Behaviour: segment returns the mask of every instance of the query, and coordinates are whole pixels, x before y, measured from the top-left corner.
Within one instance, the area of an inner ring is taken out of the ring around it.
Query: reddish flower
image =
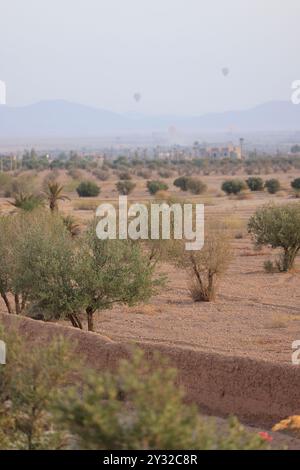
[[[258,435],[264,440],[268,442],[272,442],[273,441],[273,437],[271,436],[266,432],[259,432]]]

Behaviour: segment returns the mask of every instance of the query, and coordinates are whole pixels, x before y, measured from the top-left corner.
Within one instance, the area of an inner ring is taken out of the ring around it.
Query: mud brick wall
[[[300,414],[300,366],[271,363],[239,357],[230,357],[183,348],[162,346],[157,344],[136,342],[139,346],[143,348],[149,361],[155,361],[154,353],[159,352],[170,359],[170,364],[178,368],[178,381],[185,390],[187,402],[195,402],[204,413],[220,416],[236,415],[243,421],[249,424],[269,426],[290,415]],[[100,371],[107,369],[113,370],[117,365],[120,359],[130,357],[130,345],[114,341],[98,334],[81,331],[71,327],[42,322],[12,315],[2,314],[0,318],[0,323],[6,328],[18,328],[27,339],[29,344],[39,343],[43,344],[52,338],[62,335],[69,339],[75,346],[80,357],[86,357],[88,365]]]

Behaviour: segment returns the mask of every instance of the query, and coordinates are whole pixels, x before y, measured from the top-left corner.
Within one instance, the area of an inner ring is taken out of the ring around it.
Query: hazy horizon
[[[7,87],[7,105],[21,106],[45,100],[61,99],[122,113],[200,115],[209,112],[245,109],[273,100],[289,101],[291,94],[291,83],[300,78],[300,68],[296,59],[296,46],[300,38],[298,23],[300,5],[297,0],[288,0],[283,4],[281,0],[243,0],[210,0],[163,0],[165,2],[140,0],[89,0],[40,2],[36,0],[0,0],[0,80],[5,80]],[[141,99],[136,101],[133,96],[136,92],[141,94]]]
[[[52,99],[40,99],[28,103],[18,104],[14,104],[14,105],[7,103],[5,107],[12,108],[26,108],[44,103],[66,103],[66,104],[82,106],[96,109],[100,111],[106,111],[121,115],[121,116],[137,118],[142,117],[180,118],[178,119],[185,118],[200,117],[211,114],[215,114],[216,115],[226,113],[244,111],[250,111],[256,108],[262,107],[262,106],[275,103],[287,103],[291,102],[288,99],[284,100],[269,100],[265,102],[255,103],[252,105],[247,106],[243,108],[236,108],[220,110],[211,111],[205,112],[201,114],[199,113],[190,114],[174,113],[142,112],[137,109],[126,111],[115,111],[111,109],[101,107],[94,104],[84,103],[77,101],[72,101],[68,99],[62,98],[54,98]]]

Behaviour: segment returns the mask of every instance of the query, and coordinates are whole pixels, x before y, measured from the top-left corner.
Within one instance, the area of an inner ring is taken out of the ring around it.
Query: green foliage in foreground
[[[7,364],[0,366],[0,449],[34,450],[43,449],[60,449],[66,445],[66,435],[56,425],[51,411],[58,398],[58,392],[63,390],[70,381],[70,374],[75,372],[78,363],[69,345],[61,338],[54,339],[49,345],[38,346],[38,345],[28,347],[25,340],[18,331],[1,334],[7,345]]]
[[[69,344],[61,339],[55,339],[52,343],[28,347],[27,341],[18,333],[4,335],[9,353],[7,365],[0,368],[0,449],[88,449],[260,449],[266,447],[266,442],[256,433],[248,433],[236,419],[231,419],[222,431],[216,429],[212,420],[201,418],[196,407],[183,404],[183,392],[175,383],[176,373],[161,357],[155,357],[151,367],[140,350],[136,350],[130,360],[123,361],[115,373],[84,372],[76,354]],[[78,385],[71,386],[70,381]]]

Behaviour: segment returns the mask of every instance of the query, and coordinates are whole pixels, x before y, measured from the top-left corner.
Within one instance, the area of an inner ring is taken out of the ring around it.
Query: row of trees
[[[224,181],[222,185],[222,189],[227,195],[233,194],[235,195],[249,188],[252,191],[262,191],[265,189],[271,194],[277,193],[281,188],[280,182],[276,179],[270,179],[264,182],[261,177],[249,177],[246,181],[239,179],[235,179]]]
[[[227,194],[237,194],[248,189],[253,192],[266,190],[271,194],[275,194],[281,189],[281,185],[278,179],[273,178],[265,181],[260,177],[250,177],[245,181],[239,178],[224,181],[222,185],[222,190]],[[207,189],[207,185],[198,178],[189,176],[180,176],[173,181],[174,186],[179,188],[183,191],[187,191],[197,195],[203,194]],[[81,183],[77,189],[78,195],[82,197],[92,197],[96,196],[100,193],[100,189],[93,181],[87,181]],[[123,195],[127,195],[131,193],[137,185],[129,179],[121,179],[116,185],[118,192]],[[151,180],[147,182],[147,188],[150,194],[155,194],[159,191],[163,191],[168,189],[168,185],[164,182],[160,180]],[[300,193],[300,178],[297,178],[291,182],[291,187],[298,193]]]
[[[278,179],[273,178],[265,181],[260,177],[250,177],[245,181],[237,178],[229,180],[223,182],[222,189],[226,194],[237,194],[248,189],[253,192],[266,190],[271,194],[275,194],[281,189],[281,185]],[[207,189],[207,185],[198,178],[189,176],[180,176],[174,180],[173,185],[184,191],[189,191],[193,194],[199,195],[204,193]],[[100,193],[100,189],[93,181],[87,181],[81,183],[77,189],[79,196],[84,197],[91,197],[96,196]],[[123,195],[127,195],[131,193],[136,186],[130,179],[125,179],[119,181],[116,185],[118,192]],[[155,194],[159,191],[163,191],[168,189],[168,186],[165,182],[158,180],[147,181],[147,188],[151,195]],[[297,178],[291,182],[291,187],[298,193],[300,193],[300,178]]]
[[[163,150],[161,149],[150,151],[146,149],[138,149],[130,156],[126,156],[122,155],[115,157],[108,152],[103,151],[104,163],[105,169],[121,172],[125,171],[133,173],[142,169],[142,168],[157,171],[180,171],[181,174],[194,173],[198,170],[202,174],[232,174],[245,173],[250,175],[292,171],[300,168],[300,163],[297,155],[284,155],[272,156],[265,153],[259,155],[254,152],[250,154],[248,159],[244,161],[228,158],[221,159],[192,157],[192,147],[178,147],[177,151],[173,152],[174,158],[155,158]],[[93,172],[98,169],[98,162],[93,155],[81,155],[74,151],[68,153],[62,152],[54,159],[49,159],[48,155],[44,154],[39,154],[33,149],[27,151],[12,164],[11,156],[2,155],[3,168],[8,171],[12,168],[19,168],[38,171],[48,169],[81,169]],[[297,154],[298,145],[292,147],[291,152]],[[172,151],[172,147],[166,150]]]
[[[260,177],[250,177],[245,181],[238,179],[234,179],[225,181],[222,185],[222,190],[227,194],[237,194],[244,190],[249,189],[252,191],[263,191],[265,188],[270,194],[274,194],[281,190],[281,185],[278,179],[273,178],[265,181]],[[292,189],[298,194],[300,193],[300,178],[295,178],[290,184]]]

